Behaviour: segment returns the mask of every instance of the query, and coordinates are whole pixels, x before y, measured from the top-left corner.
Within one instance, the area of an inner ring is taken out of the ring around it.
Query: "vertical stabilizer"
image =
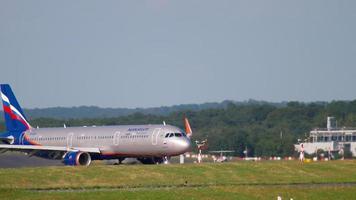
[[[192,135],[192,130],[190,126],[190,124],[188,118],[185,117],[184,120],[185,127],[185,131],[188,137],[190,138]]]
[[[18,132],[25,131],[31,128],[31,127],[26,118],[21,108],[14,95],[10,86],[11,85],[5,84],[0,84],[1,90],[1,99],[2,99],[4,115],[6,127],[7,131],[12,132]]]

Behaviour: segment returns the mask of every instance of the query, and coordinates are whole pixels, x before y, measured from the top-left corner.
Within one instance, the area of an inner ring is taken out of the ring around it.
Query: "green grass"
[[[264,161],[262,162],[240,162],[216,164],[216,163],[176,165],[131,165],[109,166],[98,165],[87,167],[54,167],[7,169],[0,169],[0,199],[129,199],[254,199],[276,199],[277,195],[281,195],[285,199],[289,198],[298,199],[356,199],[356,161],[336,161],[309,163],[302,165],[295,161]]]

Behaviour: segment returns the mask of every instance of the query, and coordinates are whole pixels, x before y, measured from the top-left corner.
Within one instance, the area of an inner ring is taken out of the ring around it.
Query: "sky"
[[[143,0],[111,1],[75,0],[54,1],[40,0],[29,1],[19,0],[0,0],[0,83],[10,83],[20,103],[24,108],[39,108],[59,106],[72,106],[91,105],[103,107],[124,107],[128,108],[166,106],[191,103],[218,102],[225,100],[242,101],[252,99],[277,102],[286,101],[301,101],[306,102],[317,101],[350,100],[356,99],[355,85],[356,81],[356,1],[352,0],[244,0]]]

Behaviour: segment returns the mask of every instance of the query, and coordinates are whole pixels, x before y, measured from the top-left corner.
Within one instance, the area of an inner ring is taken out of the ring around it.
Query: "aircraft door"
[[[73,137],[73,133],[69,133],[67,136],[67,148],[71,148],[72,147]]]
[[[114,145],[118,146],[119,145],[120,135],[120,131],[116,131],[114,135],[114,142],[113,140],[114,144]]]
[[[151,140],[152,138],[152,145],[157,145],[158,138],[161,128],[158,128],[154,129],[152,136]]]

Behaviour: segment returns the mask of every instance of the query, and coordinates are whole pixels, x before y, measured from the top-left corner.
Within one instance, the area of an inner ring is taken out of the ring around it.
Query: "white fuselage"
[[[160,156],[172,156],[184,153],[190,148],[190,141],[183,132],[182,130],[176,127],[168,125],[126,125],[122,126],[84,127],[52,128],[46,128],[32,129],[23,133],[20,137],[18,142],[20,145],[28,142],[35,145],[52,146],[59,146],[66,147],[69,149],[79,147],[92,147],[99,148],[102,156],[119,157],[131,157]]]

